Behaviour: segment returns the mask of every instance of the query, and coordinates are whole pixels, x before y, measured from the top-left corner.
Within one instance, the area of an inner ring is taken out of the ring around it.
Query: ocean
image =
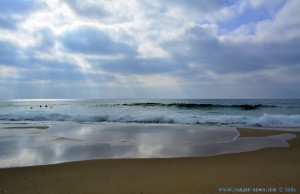
[[[72,99],[48,100],[0,100],[0,168],[5,168],[19,166],[29,166],[95,159],[128,158],[162,158],[185,157],[197,157],[210,156],[229,153],[236,153],[256,150],[271,147],[288,147],[289,145],[287,141],[296,137],[294,134],[287,132],[283,134],[259,137],[241,137],[236,127],[264,128],[268,127],[283,130],[286,126],[287,131],[294,130],[299,131],[300,121],[300,100],[157,100],[76,100]]]
[[[247,127],[300,127],[300,100],[256,100],[208,99],[165,100],[106,100],[94,99],[90,100],[68,99],[50,99],[48,100],[31,99],[0,100],[0,123],[34,123],[53,124],[63,122],[93,124],[98,124],[103,122],[116,123],[152,123],[175,124],[207,125],[218,126]]]

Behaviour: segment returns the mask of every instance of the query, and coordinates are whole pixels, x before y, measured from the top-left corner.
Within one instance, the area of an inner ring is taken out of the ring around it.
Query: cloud
[[[263,7],[267,7],[267,8],[271,9],[275,7],[279,7],[277,6],[282,4],[287,0],[247,0],[249,1],[245,3],[251,6],[251,8],[256,9]]]
[[[204,0],[200,1],[194,0],[187,1],[183,0],[168,0],[162,1],[158,0],[154,0],[150,2],[152,3],[151,4],[146,1],[142,1],[142,3],[150,8],[158,8],[160,9],[156,9],[161,11],[161,13],[171,12],[173,8],[174,9],[179,9],[184,12],[188,11],[198,13],[198,15],[202,15],[211,13],[219,10],[222,9],[225,3],[223,1],[213,0]]]
[[[31,49],[39,52],[43,52],[51,50],[55,45],[56,39],[56,37],[53,31],[49,28],[42,28],[38,30],[37,29],[34,33],[34,37],[35,36],[37,40],[37,44],[35,44]]]
[[[224,6],[224,2],[223,1],[215,0],[201,0],[203,1],[193,0],[188,1],[182,0],[166,0],[168,1],[163,1],[167,4],[182,6],[183,6],[189,9],[194,9],[198,12],[202,13],[205,12],[205,13],[215,11],[222,8]]]
[[[171,60],[165,59],[159,59],[155,58],[151,59],[135,58],[131,57],[127,57],[117,60],[105,61],[99,62],[95,61],[91,61],[91,63],[97,66],[98,68],[107,72],[114,73],[122,74],[126,75],[130,74],[137,75],[142,75],[161,74],[174,72],[180,68],[180,65],[175,62]]]
[[[123,43],[117,42],[111,39],[106,33],[101,30],[94,27],[80,27],[74,30],[66,32],[59,38],[63,46],[67,51],[72,52],[85,54],[89,54],[108,55],[119,54],[134,53],[134,50],[130,47]]]
[[[21,57],[21,53],[17,45],[8,41],[0,41],[0,65],[14,65],[12,66],[18,65],[18,59],[22,58]]]
[[[15,78],[19,77],[19,70],[17,68],[9,66],[1,65],[0,66],[0,77],[3,78],[9,79],[11,78]]]
[[[213,71],[219,73],[228,73],[251,72],[260,70],[276,68],[282,65],[299,65],[300,57],[297,53],[300,48],[298,43],[288,41],[282,42],[269,42],[267,43],[243,41],[238,42],[222,41],[217,37],[210,35],[207,30],[200,26],[195,26],[187,31],[184,39],[165,44],[166,50],[172,51],[173,57],[182,62],[195,64],[191,70],[193,74],[197,68],[200,71]],[[182,52],[182,48],[186,48],[186,52]]]
[[[9,18],[9,19],[6,17],[4,17],[0,15],[0,28],[8,29],[12,30],[16,28],[18,22],[19,24],[20,20],[20,19]]]
[[[300,2],[298,1],[288,1],[278,13],[274,18],[273,20],[269,20],[265,21],[262,22],[257,25],[256,30],[258,37],[260,41],[268,41],[268,40],[280,42],[289,41],[299,41],[300,37],[300,20],[298,17],[294,17],[298,14],[298,11],[300,6]]]
[[[258,0],[232,1],[207,0],[201,1],[185,1],[181,0],[167,1],[154,0],[150,3],[144,0],[112,1],[97,1],[93,0],[81,1],[62,0],[54,1],[34,1],[20,0],[14,1],[2,0],[0,5],[0,79],[2,95],[20,97],[89,97],[103,97],[103,91],[110,97],[158,96],[169,97],[211,98],[216,96],[225,98],[254,97],[282,96],[284,90],[288,97],[300,96],[300,92],[293,94],[292,88],[299,88],[300,58],[300,21],[297,16],[300,5],[298,1],[262,1]],[[26,88],[32,92],[25,92]],[[6,76],[11,73],[15,76]]]
[[[12,1],[8,0],[1,0],[0,3],[0,28],[8,29],[12,30],[16,28],[20,22],[24,20],[29,13],[34,11],[39,8],[43,6],[42,5],[39,1],[35,0],[30,1],[26,0],[16,0]]]
[[[78,64],[68,60],[64,59],[54,59],[41,58],[35,55],[36,49],[41,47],[35,47],[34,50],[28,51],[24,50],[17,45],[9,42],[5,42],[1,41],[0,44],[0,61],[1,79],[19,81],[19,82],[38,81],[59,82],[82,81],[92,80],[102,82],[109,82],[114,80],[113,76],[92,72],[86,71],[82,71]]]
[[[80,16],[82,16],[90,18],[99,19],[109,16],[111,14],[101,6],[102,4],[97,1],[83,1],[85,2],[78,0],[65,0],[64,3],[66,3],[74,12]]]

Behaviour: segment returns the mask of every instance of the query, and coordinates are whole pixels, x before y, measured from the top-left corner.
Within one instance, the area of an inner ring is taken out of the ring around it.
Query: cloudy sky
[[[295,0],[188,0],[112,0],[108,1],[102,0],[0,0],[0,99],[15,98],[300,98],[300,0]]]

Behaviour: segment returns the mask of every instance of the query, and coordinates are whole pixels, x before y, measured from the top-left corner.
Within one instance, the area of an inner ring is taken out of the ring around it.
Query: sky
[[[156,98],[189,98],[208,99],[241,98],[245,99],[258,98],[300,98],[300,0],[188,0],[126,0],[84,0],[0,0],[0,99],[41,98],[66,98],[103,99],[118,98],[124,99],[139,98],[149,99]]]

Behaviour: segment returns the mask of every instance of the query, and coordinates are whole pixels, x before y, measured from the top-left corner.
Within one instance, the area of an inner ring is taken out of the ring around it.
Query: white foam
[[[76,115],[56,113],[46,113],[40,114],[29,113],[25,114],[0,114],[0,120],[5,121],[64,121],[87,122],[126,122],[149,123],[167,123],[190,124],[220,125],[239,126],[251,126],[274,127],[300,127],[300,115],[279,115],[263,114],[259,117],[242,115],[204,115],[182,114],[166,115],[168,114],[114,114],[92,115]]]

